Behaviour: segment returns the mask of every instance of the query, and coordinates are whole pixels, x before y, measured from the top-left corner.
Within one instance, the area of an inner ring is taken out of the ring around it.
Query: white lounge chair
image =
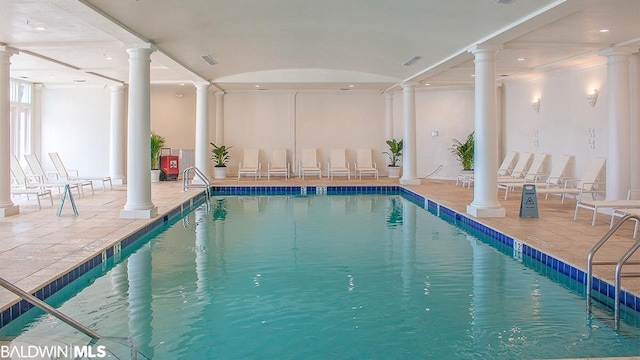
[[[68,185],[71,188],[75,187],[80,195],[84,195],[84,187],[89,186],[91,190],[92,194],[94,194],[93,182],[85,180],[50,180],[47,176],[40,162],[35,154],[26,154],[25,159],[32,176],[41,187],[52,188],[62,188]]]
[[[599,210],[604,209],[635,209],[640,208],[640,200],[631,200],[632,194],[635,192],[640,192],[640,190],[629,190],[627,196],[627,200],[604,200],[596,201],[580,200],[576,202],[576,206],[574,214],[574,220],[577,220],[578,209],[581,208],[593,211],[592,221],[592,225],[595,225],[596,217]]]
[[[614,225],[616,216],[617,217],[622,217],[626,215],[633,215],[640,216],[640,209],[636,208],[623,208],[621,209],[615,209],[612,213],[610,225],[610,229]],[[635,223],[633,235],[634,238],[638,236],[638,232],[640,224],[640,223],[637,219],[633,218],[632,219]]]
[[[290,167],[287,161],[287,149],[274,149],[272,152],[271,160],[268,164],[268,179],[269,181],[272,174],[276,175],[280,174],[284,176],[288,181],[290,171]]]
[[[375,162],[373,162],[371,149],[357,149],[357,155],[355,165],[355,170],[357,175],[359,175],[361,181],[363,174],[370,174],[375,176],[377,181],[379,176],[377,166]]]
[[[334,175],[346,175],[350,181],[350,172],[349,165],[346,161],[346,153],[345,149],[332,149],[330,159],[330,161],[327,165],[328,170],[327,172],[329,177],[333,180]]]
[[[499,182],[498,188],[502,184],[520,183],[531,182],[531,183],[536,182],[544,169],[544,164],[548,158],[548,154],[540,153],[535,153],[534,157],[532,162],[528,168],[524,177],[515,178],[511,177],[507,178],[502,178]]]
[[[40,197],[48,197],[52,206],[53,206],[53,202],[51,190],[37,186],[31,186],[26,175],[22,169],[18,161],[15,156],[11,156],[10,172],[15,185],[10,188],[11,195],[26,195],[28,201],[30,195],[35,195],[39,209],[41,209],[41,204]]]
[[[533,155],[532,153],[520,153],[517,162],[510,175],[506,176],[498,176],[498,182],[499,182],[511,179],[520,179],[525,177],[532,159]]]
[[[307,148],[303,150],[302,159],[299,163],[298,174],[303,180],[306,174],[317,174],[320,179],[321,177],[321,164],[317,160],[317,150],[314,148]]]
[[[244,149],[243,161],[239,164],[238,175],[238,180],[240,180],[241,175],[253,175],[256,181],[261,175],[261,164],[259,161],[259,149]]]
[[[498,176],[506,176],[510,175],[514,167],[514,163],[518,155],[518,153],[513,151],[509,151],[505,156],[498,170]]]
[[[561,195],[562,204],[567,194],[571,194],[575,195],[576,200],[582,200],[583,194],[591,194],[594,201],[595,199],[595,194],[605,192],[599,188],[600,185],[604,185],[604,182],[599,182],[598,178],[605,166],[606,158],[594,158],[581,179],[576,181],[572,179],[564,179],[564,185],[554,188],[553,187],[538,189],[536,190],[537,194],[557,194]],[[575,181],[575,186],[571,188],[568,184]]]
[[[57,152],[53,152],[48,154],[54,166],[59,180],[71,180],[80,181],[84,180],[89,181],[102,181],[103,191],[106,191],[106,185],[108,182],[111,191],[113,189],[111,177],[109,176],[87,177],[80,177],[78,171],[79,170],[67,170]],[[72,175],[69,173],[74,171],[75,175]]]
[[[534,185],[538,188],[557,188],[562,185],[566,177],[565,174],[568,164],[573,157],[570,155],[563,155],[553,161],[553,166],[551,171],[548,175],[540,173],[537,177],[538,178],[545,176],[546,178],[544,182],[534,181],[536,182],[511,183],[505,188],[505,194],[504,198],[506,201],[509,190],[520,189],[526,184],[529,185]],[[548,196],[547,192],[546,196]]]

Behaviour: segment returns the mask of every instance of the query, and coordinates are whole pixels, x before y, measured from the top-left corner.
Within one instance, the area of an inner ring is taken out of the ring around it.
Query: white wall
[[[564,154],[575,156],[575,164],[570,165],[570,175],[580,178],[593,157],[607,157],[607,101],[606,66],[602,65],[589,69],[548,73],[534,81],[518,81],[505,84],[505,117],[506,151],[539,152],[551,154],[551,165],[554,157]],[[594,89],[599,91],[598,103],[593,108],[586,100],[587,93]],[[540,108],[537,114],[532,108],[532,101],[540,97]],[[595,138],[590,137],[590,130],[595,133]],[[601,181],[605,180],[604,174],[601,174]],[[536,142],[535,135],[537,131],[538,137]],[[593,146],[590,142],[596,142]]]
[[[55,170],[47,153],[58,152],[66,168],[78,170],[81,175],[89,176],[96,175],[104,175],[109,173],[110,100],[110,88],[98,87],[59,88],[46,86],[42,89],[41,110],[42,142],[41,146],[42,152],[37,155],[46,171]]]

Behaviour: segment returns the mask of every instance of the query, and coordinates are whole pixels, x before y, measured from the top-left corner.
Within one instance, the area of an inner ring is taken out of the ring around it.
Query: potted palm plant
[[[388,178],[400,178],[400,172],[401,168],[398,162],[402,154],[403,144],[403,140],[397,141],[396,139],[393,139],[385,141],[389,147],[389,151],[383,152],[385,154],[389,157],[390,161],[388,168]]]
[[[453,144],[450,148],[451,153],[456,156],[463,169],[463,172],[473,172],[474,158],[474,132],[471,132],[467,137],[464,143],[457,139],[453,139]]]
[[[152,131],[150,138],[151,156],[151,182],[159,182],[160,174],[159,162],[160,158],[160,153],[165,143],[165,139],[161,136]]]
[[[218,146],[211,141],[212,149],[212,159],[214,162],[214,179],[224,179],[226,176],[226,165],[230,159],[228,152],[231,147],[227,147],[223,145]]]

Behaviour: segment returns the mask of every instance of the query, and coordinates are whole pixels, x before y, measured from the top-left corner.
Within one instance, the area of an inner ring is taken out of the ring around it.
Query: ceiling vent
[[[413,56],[413,57],[409,59],[402,64],[404,66],[410,66],[412,65],[420,59],[422,58],[419,56]]]
[[[218,63],[209,55],[202,55],[201,58],[207,63],[211,66],[215,65]]]
[[[496,3],[503,4],[510,4],[514,2],[516,0],[496,0]]]

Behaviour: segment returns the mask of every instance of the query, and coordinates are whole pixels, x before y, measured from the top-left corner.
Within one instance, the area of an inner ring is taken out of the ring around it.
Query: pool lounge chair
[[[270,176],[279,174],[285,176],[285,179],[289,180],[290,167],[287,161],[287,153],[286,149],[274,149],[272,152],[271,160],[268,164],[268,180],[270,180]]]
[[[321,177],[321,164],[317,160],[317,152],[316,148],[304,148],[302,155],[302,159],[299,163],[298,171],[298,175],[304,180],[305,174],[317,174],[320,179]]]
[[[18,162],[15,156],[11,156],[10,173],[15,185],[10,188],[11,195],[26,195],[28,200],[30,195],[35,195],[39,209],[41,209],[41,204],[40,197],[48,197],[52,206],[53,206],[53,202],[51,190],[37,186],[30,186],[28,179]]]
[[[506,176],[510,175],[514,167],[514,163],[518,155],[518,153],[513,151],[511,151],[506,154],[504,159],[503,159],[502,163],[498,169],[498,176]]]
[[[523,179],[526,175],[532,159],[533,155],[532,153],[520,153],[518,160],[510,175],[504,176],[498,176],[498,182],[505,181],[511,179]]]
[[[89,186],[91,190],[92,194],[94,194],[93,182],[86,180],[50,180],[47,176],[40,162],[35,154],[27,154],[24,156],[27,163],[28,167],[34,180],[43,188],[57,188],[59,189],[69,185],[70,188],[76,188],[79,195],[84,196],[84,187]]]
[[[509,183],[508,186],[502,188],[505,189],[504,199],[507,200],[508,192],[517,189],[521,189],[525,184],[534,185],[538,188],[556,188],[562,185],[565,178],[565,174],[568,164],[573,157],[570,155],[563,155],[553,161],[553,166],[550,174],[538,173],[534,181],[527,181],[520,183]],[[538,181],[541,177],[546,177],[545,181],[543,182]],[[500,184],[498,186],[500,189]],[[548,196],[547,192],[546,196]]]
[[[553,187],[538,189],[536,190],[537,194],[557,194],[561,196],[561,203],[564,203],[564,200],[567,194],[575,195],[576,200],[581,200],[584,194],[592,194],[592,200],[595,200],[595,193],[604,193],[604,190],[601,190],[600,186],[604,185],[604,182],[599,182],[598,178],[605,166],[606,158],[594,158],[581,179],[576,181],[573,179],[564,179],[564,185],[555,188]],[[575,182],[575,186],[571,188],[568,184],[571,182]]]
[[[636,208],[625,208],[621,209],[615,209],[612,213],[610,224],[610,229],[614,225],[616,216],[617,217],[621,217],[620,218],[626,215],[633,215],[640,216],[640,209]],[[636,219],[634,218],[632,219],[635,223],[633,235],[634,238],[637,237],[640,224],[640,222]]]
[[[327,165],[328,170],[327,171],[329,177],[333,180],[334,175],[346,175],[350,181],[350,172],[349,165],[346,161],[346,153],[345,149],[332,149],[330,159],[330,161]]]
[[[375,176],[378,181],[378,170],[375,162],[372,161],[372,154],[371,149],[357,149],[357,160],[355,163],[355,171],[357,175],[359,175],[361,181],[363,174],[370,174]]]
[[[593,211],[592,221],[592,225],[595,225],[596,217],[599,210],[604,209],[633,209],[640,208],[640,200],[632,200],[631,198],[633,193],[640,192],[640,190],[629,190],[627,196],[627,200],[603,200],[599,201],[595,200],[591,201],[585,200],[580,200],[576,202],[576,206],[574,214],[574,220],[577,220],[578,210],[581,208]]]
[[[528,168],[524,177],[518,178],[512,178],[514,177],[507,178],[503,177],[499,177],[499,183],[498,187],[500,188],[500,184],[520,183],[529,182],[535,182],[541,175],[544,168],[544,164],[548,158],[548,154],[540,153],[535,153],[534,157],[532,162]]]
[[[54,152],[48,154],[54,166],[59,180],[68,180],[83,181],[81,180],[90,181],[102,181],[103,191],[106,191],[106,184],[108,183],[111,191],[113,189],[111,177],[109,176],[87,177],[80,177],[77,170],[67,170],[58,153]],[[74,172],[76,174],[71,176],[70,172]]]
[[[259,149],[244,149],[243,160],[239,165],[238,174],[238,180],[240,180],[241,175],[253,175],[256,181],[261,175],[261,164],[259,161]]]

